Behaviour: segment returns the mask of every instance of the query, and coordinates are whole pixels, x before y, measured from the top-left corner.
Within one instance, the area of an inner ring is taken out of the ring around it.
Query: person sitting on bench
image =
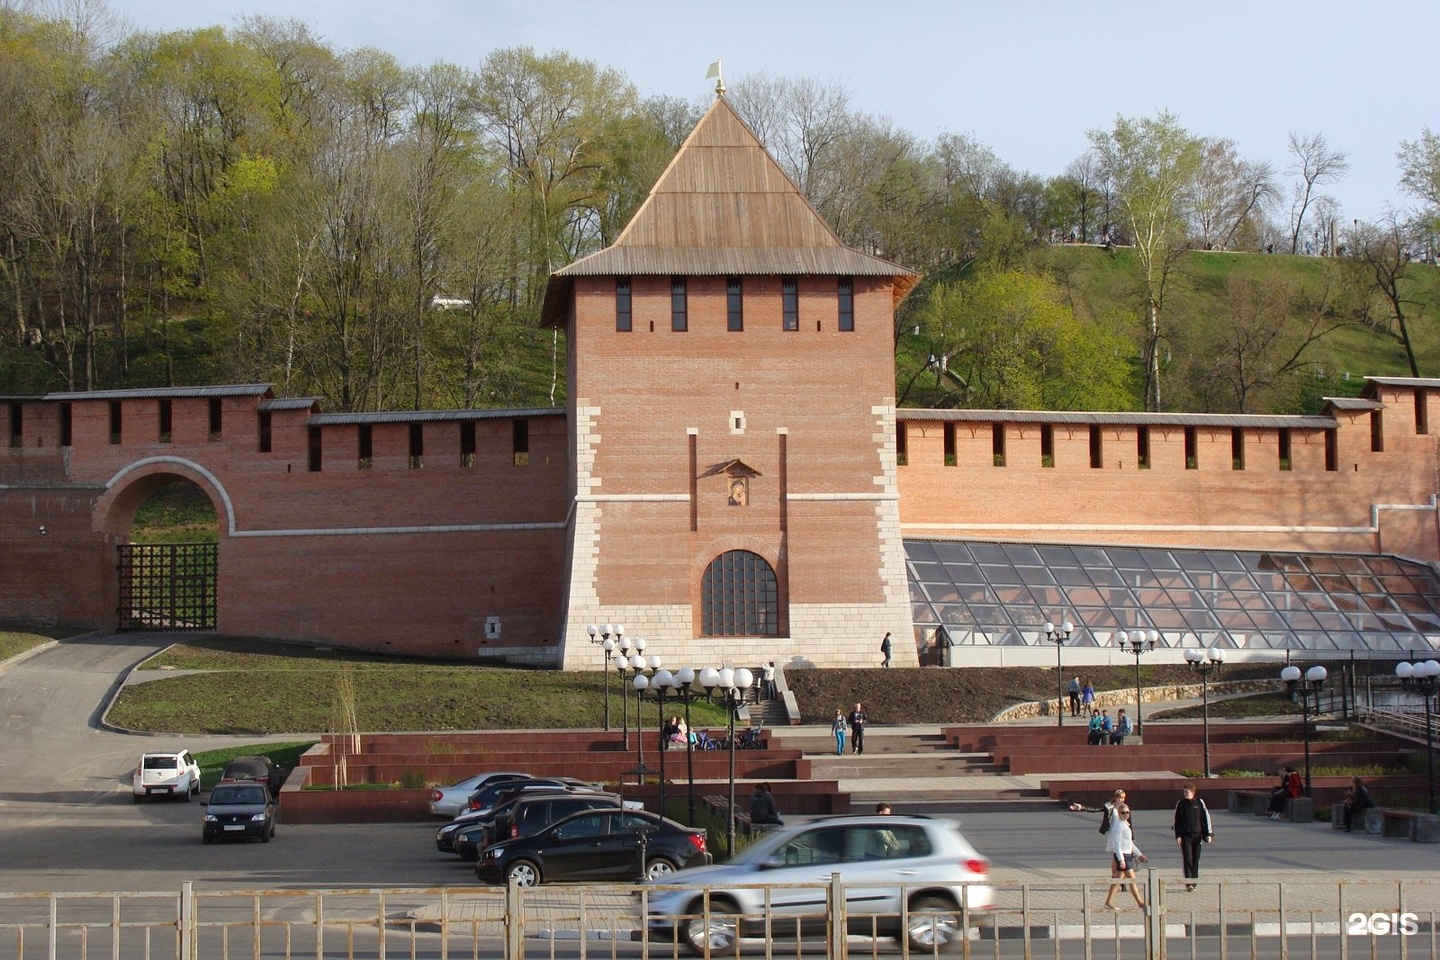
[[[1110,735],[1109,741],[1110,745],[1122,745],[1126,736],[1133,732],[1133,728],[1124,708],[1120,708],[1118,712],[1114,728]]]
[[[1377,806],[1360,777],[1354,777],[1352,781],[1352,787],[1347,793],[1344,803],[1343,827],[1347,832],[1351,832],[1355,815],[1359,814],[1363,826],[1364,810]]]

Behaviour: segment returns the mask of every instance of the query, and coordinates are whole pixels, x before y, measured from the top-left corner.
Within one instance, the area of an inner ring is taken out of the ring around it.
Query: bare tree
[[[1205,143],[1190,204],[1198,243],[1204,249],[1234,249],[1234,242],[1242,227],[1262,206],[1277,196],[1272,169],[1268,163],[1247,161],[1239,157],[1233,140],[1210,138]]]
[[[1294,254],[1299,252],[1303,227],[1310,208],[1322,195],[1317,191],[1322,186],[1342,180],[1349,171],[1348,154],[1329,147],[1324,134],[1300,135],[1292,131],[1288,139],[1288,151],[1293,159],[1286,172],[1298,178],[1293,186],[1291,208],[1290,252]]]
[[[1410,318],[1423,308],[1425,302],[1416,298],[1419,288],[1412,274],[1409,253],[1409,238],[1398,221],[1392,213],[1378,224],[1357,223],[1349,242],[1350,256],[1371,288],[1384,300],[1394,326],[1394,334],[1403,346],[1411,376],[1420,377],[1421,373],[1411,335]]]

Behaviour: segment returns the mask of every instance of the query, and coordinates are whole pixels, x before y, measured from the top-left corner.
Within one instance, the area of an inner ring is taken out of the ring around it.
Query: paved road
[[[128,669],[171,641],[163,636],[125,636],[70,639],[0,668],[0,737],[0,890],[172,890],[187,879],[211,888],[312,886],[471,885],[474,873],[454,858],[435,853],[432,824],[281,826],[274,844],[200,845],[200,805],[178,801],[131,803],[128,776],[139,754],[147,748],[184,746],[201,750],[228,743],[252,743],[254,738],[201,737],[178,739],[129,735],[103,729],[98,722],[105,703]],[[1435,876],[1440,867],[1440,847],[1339,832],[1324,824],[1296,825],[1225,813],[1223,793],[1219,786],[1206,797],[1216,809],[1217,843],[1205,851],[1202,872],[1206,879],[1270,883],[1308,871],[1325,878],[1400,879]],[[1034,813],[975,813],[963,817],[964,832],[991,860],[999,883],[1103,879],[1106,870],[1102,839],[1096,832],[1096,815],[1070,813],[1058,808]],[[1137,839],[1159,869],[1178,874],[1178,857],[1164,811],[1138,811]]]

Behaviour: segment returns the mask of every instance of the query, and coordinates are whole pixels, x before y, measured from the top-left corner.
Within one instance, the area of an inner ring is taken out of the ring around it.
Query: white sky
[[[474,68],[494,49],[526,45],[542,53],[559,50],[624,72],[644,94],[693,98],[711,90],[704,76],[709,62],[722,58],[727,79],[758,71],[842,82],[852,93],[854,109],[884,117],[925,140],[946,132],[972,134],[1014,169],[1054,177],[1087,147],[1086,131],[1111,126],[1117,113],[1133,118],[1169,109],[1192,134],[1233,138],[1245,158],[1271,161],[1286,184],[1287,135],[1320,133],[1351,158],[1350,175],[1327,190],[1341,202],[1343,219],[1373,219],[1413,203],[1398,191],[1395,155],[1400,140],[1417,138],[1424,126],[1440,130],[1440,77],[1433,60],[1440,29],[1440,4],[1433,0],[1087,0],[512,0],[110,0],[109,8],[140,30],[166,31],[233,24],[245,13],[301,19],[337,51],[376,46],[414,67],[440,60]]]

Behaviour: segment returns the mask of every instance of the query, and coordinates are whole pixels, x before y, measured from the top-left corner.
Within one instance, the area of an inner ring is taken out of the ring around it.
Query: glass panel
[[[939,563],[919,562],[910,563],[912,577],[923,582],[935,583],[942,582],[949,582],[951,578],[945,566]]]
[[[907,558],[913,561],[931,561],[937,559],[933,542],[929,541],[906,540],[904,544]]]
[[[1221,629],[1220,623],[1214,612],[1207,610],[1185,610],[1183,614],[1185,623],[1195,632],[1208,631],[1217,631]]]
[[[1179,569],[1179,565],[1169,551],[1146,549],[1140,553],[1143,562],[1147,564],[1152,570],[1172,570]]]
[[[933,608],[927,603],[912,603],[912,623],[917,624],[926,624],[933,625],[939,622]]]
[[[1120,571],[1111,568],[1093,567],[1087,570],[1091,582],[1098,586],[1106,586],[1121,587],[1129,585],[1130,577]]]
[[[1086,570],[1075,568],[1051,568],[1051,572],[1054,576],[1057,583],[1069,586],[1075,585],[1082,586],[1089,586],[1092,582]]]
[[[1017,565],[1036,565],[1041,563],[1039,552],[1034,546],[1015,544],[1006,544],[1004,548],[1004,553],[1011,563]]]
[[[1031,585],[1047,585],[1056,583],[1056,577],[1046,567],[1024,566],[1016,566],[1016,572],[1022,582]]]
[[[1105,550],[1111,564],[1116,567],[1130,569],[1147,569],[1149,565],[1143,560],[1140,551],[1133,549],[1111,547]]]
[[[1058,587],[1032,587],[1030,591],[1036,603],[1040,606],[1048,609],[1064,605],[1067,601],[1064,592]]]
[[[1066,590],[1067,596],[1072,606],[1102,606],[1104,601],[1100,592],[1096,589],[1076,586]]]
[[[935,541],[933,545],[934,552],[937,558],[948,563],[952,561],[961,562],[971,562],[973,558],[967,544],[953,541]]]
[[[915,585],[917,589],[923,590],[924,597],[933,602],[942,603],[958,602],[961,598],[960,592],[954,583],[947,583]]]
[[[1169,604],[1170,600],[1166,591],[1156,588],[1136,590],[1133,596],[1141,606],[1147,608],[1162,604]]]
[[[969,547],[974,560],[981,563],[1004,564],[1009,564],[1003,545],[990,543],[970,543]]]
[[[1079,564],[1074,552],[1069,547],[1061,546],[1041,546],[1036,549],[1042,563],[1049,567],[1062,566],[1074,567]]]

